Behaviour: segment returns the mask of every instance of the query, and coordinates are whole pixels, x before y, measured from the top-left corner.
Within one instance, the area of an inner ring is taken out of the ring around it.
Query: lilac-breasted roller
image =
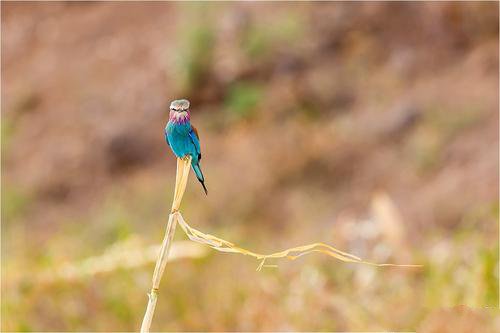
[[[191,125],[189,108],[190,104],[188,100],[182,99],[172,101],[170,107],[169,120],[165,128],[165,138],[168,145],[169,145],[176,157],[182,158],[188,155],[192,157],[191,162],[192,168],[197,178],[202,185],[206,195],[208,192],[204,182],[204,177],[200,167],[201,154],[199,137],[196,128]]]

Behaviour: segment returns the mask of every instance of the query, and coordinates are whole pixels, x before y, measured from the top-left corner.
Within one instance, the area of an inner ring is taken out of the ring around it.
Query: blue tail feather
[[[199,163],[193,163],[192,166],[194,172],[197,178],[203,187],[204,190],[207,195],[208,193],[207,189],[204,183],[204,178],[203,174],[199,165]]]

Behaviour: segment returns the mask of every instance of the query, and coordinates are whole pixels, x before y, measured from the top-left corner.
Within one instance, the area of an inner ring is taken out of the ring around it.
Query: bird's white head
[[[171,111],[180,112],[184,112],[189,111],[190,102],[188,100],[184,99],[179,99],[181,100],[176,100],[172,101],[170,105],[170,109]]]

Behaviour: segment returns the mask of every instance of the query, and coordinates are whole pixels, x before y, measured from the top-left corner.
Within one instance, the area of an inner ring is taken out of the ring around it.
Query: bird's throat
[[[190,115],[188,111],[179,112],[177,111],[170,111],[169,118],[170,121],[176,124],[184,124],[190,121]]]

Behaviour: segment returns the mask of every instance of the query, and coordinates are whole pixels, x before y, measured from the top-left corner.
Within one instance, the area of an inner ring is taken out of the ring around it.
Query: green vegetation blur
[[[115,3],[1,3],[2,11],[2,158],[2,331],[135,331],[141,326],[157,252],[167,221],[175,178],[175,160],[164,140],[163,129],[167,121],[169,101],[185,97],[191,101],[192,122],[200,132],[207,197],[192,174],[180,209],[191,226],[262,254],[314,242],[323,242],[376,263],[422,264],[422,268],[379,268],[343,263],[320,254],[273,262],[277,267],[254,271],[259,263],[248,257],[215,252],[186,241],[180,229],[162,283],[152,331],[381,331],[457,332],[464,327],[483,332],[499,330],[494,311],[480,310],[498,307],[499,132],[498,127],[498,3],[245,3]]]

